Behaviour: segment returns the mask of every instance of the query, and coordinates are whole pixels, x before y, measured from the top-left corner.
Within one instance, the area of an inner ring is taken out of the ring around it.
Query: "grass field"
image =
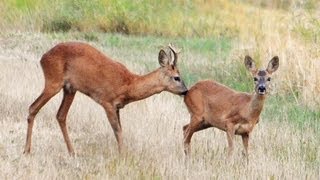
[[[1,41],[1,90],[1,108],[2,114],[1,127],[0,155],[1,159],[0,168],[1,179],[22,178],[32,179],[55,178],[79,178],[83,179],[110,178],[122,179],[130,177],[134,179],[193,178],[197,177],[226,179],[234,178],[284,179],[288,178],[305,179],[315,179],[319,176],[320,158],[319,149],[319,113],[303,108],[288,98],[274,93],[267,102],[261,121],[253,133],[250,152],[250,162],[248,166],[242,156],[242,146],[240,138],[236,138],[236,149],[231,163],[226,161],[226,150],[227,144],[225,134],[218,130],[207,130],[196,134],[192,143],[192,159],[186,159],[183,153],[182,140],[182,126],[189,122],[189,115],[183,103],[182,98],[168,93],[162,93],[145,100],[131,104],[121,111],[126,151],[123,156],[119,157],[117,151],[115,138],[102,108],[84,95],[78,93],[68,116],[68,128],[77,153],[77,158],[69,158],[55,115],[61,100],[61,94],[48,103],[37,116],[34,130],[32,156],[24,156],[22,153],[25,140],[27,109],[30,104],[41,92],[43,85],[43,74],[38,62],[42,53],[57,42],[63,41],[75,36],[82,40],[80,34],[76,35],[58,35],[26,34],[2,36]],[[100,37],[109,44],[98,41],[92,44],[129,67],[132,71],[142,74],[158,67],[157,61],[158,45],[166,39],[157,38],[151,39],[108,34]],[[195,62],[188,62],[197,58],[206,59],[207,55],[199,55],[199,51],[187,46],[183,52],[179,63],[181,67],[186,66],[190,68],[190,73],[186,68],[180,72],[186,75],[193,72]],[[140,48],[122,45],[131,42],[149,41]],[[248,75],[240,84],[251,79]],[[188,87],[195,82],[191,78]],[[237,75],[230,73],[228,79]],[[112,43],[113,38],[119,39]]]
[[[95,0],[91,1],[73,0],[55,0],[51,1],[29,0],[9,0],[0,2],[0,46],[0,124],[0,179],[162,179],[320,179],[320,85],[319,4],[316,0],[294,1],[283,0],[257,1],[250,0],[166,1],[159,2],[142,0],[137,3],[133,1]],[[243,66],[243,59],[247,53],[257,60],[257,64],[262,67],[275,55],[280,56],[280,68],[273,76],[270,96],[267,101],[260,121],[254,130],[250,144],[250,161],[248,165],[242,155],[243,149],[240,136],[236,138],[235,150],[231,162],[226,161],[227,149],[226,134],[216,129],[209,129],[195,134],[192,141],[192,154],[190,160],[185,157],[183,151],[182,127],[189,122],[189,115],[181,97],[165,92],[126,106],[121,112],[125,150],[122,156],[118,155],[116,141],[103,109],[89,98],[78,92],[72,105],[67,119],[70,135],[77,154],[75,158],[69,157],[60,129],[55,117],[63,94],[57,95],[45,106],[36,117],[33,136],[32,152],[29,157],[22,154],[26,135],[28,107],[42,91],[44,81],[39,61],[43,53],[59,42],[71,40],[86,42],[96,47],[112,58],[122,63],[137,74],[144,74],[159,67],[157,57],[160,47],[171,42],[182,49],[178,62],[181,74],[188,87],[203,79],[213,79],[240,91],[253,92],[252,78]]]

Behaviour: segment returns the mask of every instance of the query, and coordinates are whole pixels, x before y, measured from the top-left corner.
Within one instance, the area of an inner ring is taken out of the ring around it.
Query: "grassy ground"
[[[192,146],[192,158],[186,159],[183,153],[182,140],[182,126],[189,122],[189,115],[180,97],[167,93],[162,93],[142,101],[131,104],[121,111],[122,122],[124,134],[125,152],[121,158],[117,153],[115,138],[102,108],[84,95],[78,93],[68,116],[68,125],[71,138],[76,150],[77,158],[69,157],[55,116],[61,100],[61,94],[51,100],[37,116],[34,129],[32,155],[27,157],[22,154],[25,141],[27,108],[40,93],[43,87],[43,75],[38,61],[42,54],[57,42],[73,39],[88,41],[85,33],[63,34],[22,34],[15,35],[11,34],[2,35],[0,41],[0,67],[2,74],[0,81],[1,110],[0,151],[0,179],[22,178],[33,179],[55,178],[72,179],[76,178],[87,179],[109,178],[116,179],[130,178],[135,179],[179,179],[192,178],[247,179],[319,179],[320,164],[319,111],[313,111],[296,102],[293,96],[280,94],[274,91],[268,100],[260,122],[254,130],[250,144],[250,162],[248,166],[242,156],[242,147],[241,138],[236,137],[236,148],[231,162],[226,161],[226,152],[227,142],[225,133],[215,129],[210,129],[196,134],[193,139]],[[157,56],[159,46],[167,42],[167,38],[141,37],[132,37],[110,34],[96,34],[96,40],[89,42],[110,56],[126,65],[132,71],[143,74],[158,67]],[[210,59],[212,49],[196,45],[202,40],[190,40],[178,39],[174,42],[183,47],[179,63],[189,87],[199,79],[193,78],[193,73],[200,73],[201,78],[228,79],[223,82],[230,86],[241,88],[240,84],[245,84],[252,80],[249,75],[235,69],[243,65],[221,65],[228,69],[210,69],[214,72],[201,74],[198,66],[205,68],[209,64],[216,65],[231,57]],[[220,39],[222,42],[216,44],[221,54],[227,54],[234,48],[228,45],[228,40]],[[203,40],[206,43],[213,43],[216,41]]]
[[[227,179],[320,179],[320,110],[320,85],[319,2],[315,0],[220,0],[164,1],[94,0],[90,1],[78,0],[8,0],[0,2],[0,96],[1,127],[0,134],[0,179],[19,179],[70,178],[93,179],[104,178],[121,179],[130,177],[134,179],[192,179],[197,177]],[[207,130],[196,134],[192,143],[192,159],[185,159],[182,149],[182,126],[189,122],[189,115],[180,97],[165,93],[128,105],[121,113],[126,149],[122,158],[117,155],[115,138],[101,107],[85,96],[78,93],[69,113],[68,122],[71,138],[77,153],[77,158],[69,158],[55,115],[61,100],[61,93],[48,103],[38,115],[35,122],[32,155],[27,157],[22,155],[27,124],[26,120],[28,107],[40,93],[43,87],[43,77],[39,62],[41,55],[58,42],[70,40],[84,41],[91,44],[127,66],[130,70],[139,74],[144,74],[158,67],[157,56],[160,46],[172,42],[182,49],[179,62],[180,71],[188,87],[203,79],[213,79],[241,91],[252,92],[252,79],[243,66],[243,57],[249,53],[262,68],[275,55],[280,56],[280,67],[272,79],[272,89],[259,123],[252,135],[250,164],[246,165],[241,153],[242,149],[241,139],[237,138],[236,148],[232,162],[226,162],[226,135],[218,130]]]

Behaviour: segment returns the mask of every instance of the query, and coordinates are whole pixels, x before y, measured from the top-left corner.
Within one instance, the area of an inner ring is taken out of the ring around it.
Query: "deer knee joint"
[[[34,117],[38,112],[38,111],[32,104],[29,108],[29,117]]]
[[[29,124],[33,123],[34,117],[35,116],[30,116],[29,114],[29,117],[27,119],[28,124]]]
[[[59,123],[64,122],[66,118],[64,116],[59,113],[56,115],[56,118]]]

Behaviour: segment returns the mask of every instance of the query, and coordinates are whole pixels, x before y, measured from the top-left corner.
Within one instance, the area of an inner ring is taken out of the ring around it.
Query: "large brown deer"
[[[152,72],[142,76],[131,73],[125,66],[111,59],[93,47],[87,44],[78,42],[67,42],[58,44],[43,55],[40,62],[43,70],[45,81],[45,86],[43,91],[40,95],[29,108],[28,125],[26,143],[24,153],[30,153],[32,130],[35,116],[44,105],[63,88],[63,99],[56,117],[58,121],[69,153],[74,156],[74,150],[69,137],[66,125],[66,116],[77,91],[84,93],[103,106],[114,132],[118,145],[119,152],[121,153],[123,141],[119,110],[129,103],[143,99],[155,94],[165,91],[180,95],[186,94],[187,89],[180,76],[177,66],[177,50],[171,45],[160,50],[158,57],[160,67]]]
[[[190,88],[187,95],[183,98],[191,116],[190,123],[183,127],[184,137],[184,148],[187,155],[189,154],[191,148],[190,143],[193,133],[211,127],[215,127],[226,132],[228,143],[228,157],[230,157],[233,151],[233,140],[235,134],[241,136],[245,150],[245,154],[248,161],[248,143],[251,132],[256,124],[258,123],[260,114],[263,108],[268,88],[268,84],[271,79],[271,74],[277,70],[279,65],[279,58],[276,56],[271,59],[266,70],[260,70],[256,69],[255,64],[251,57],[246,56],[244,61],[247,69],[252,73],[255,86],[255,90],[253,94],[238,92],[214,81],[201,81]]]

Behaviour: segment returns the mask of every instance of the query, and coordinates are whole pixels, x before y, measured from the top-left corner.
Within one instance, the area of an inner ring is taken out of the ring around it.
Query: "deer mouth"
[[[181,95],[186,95],[188,91],[188,90],[185,91],[180,94]]]
[[[259,95],[262,95],[266,94],[266,86],[264,85],[259,85],[257,89]]]
[[[259,90],[258,93],[260,95],[265,95],[266,93],[266,91],[264,89],[263,91]]]

